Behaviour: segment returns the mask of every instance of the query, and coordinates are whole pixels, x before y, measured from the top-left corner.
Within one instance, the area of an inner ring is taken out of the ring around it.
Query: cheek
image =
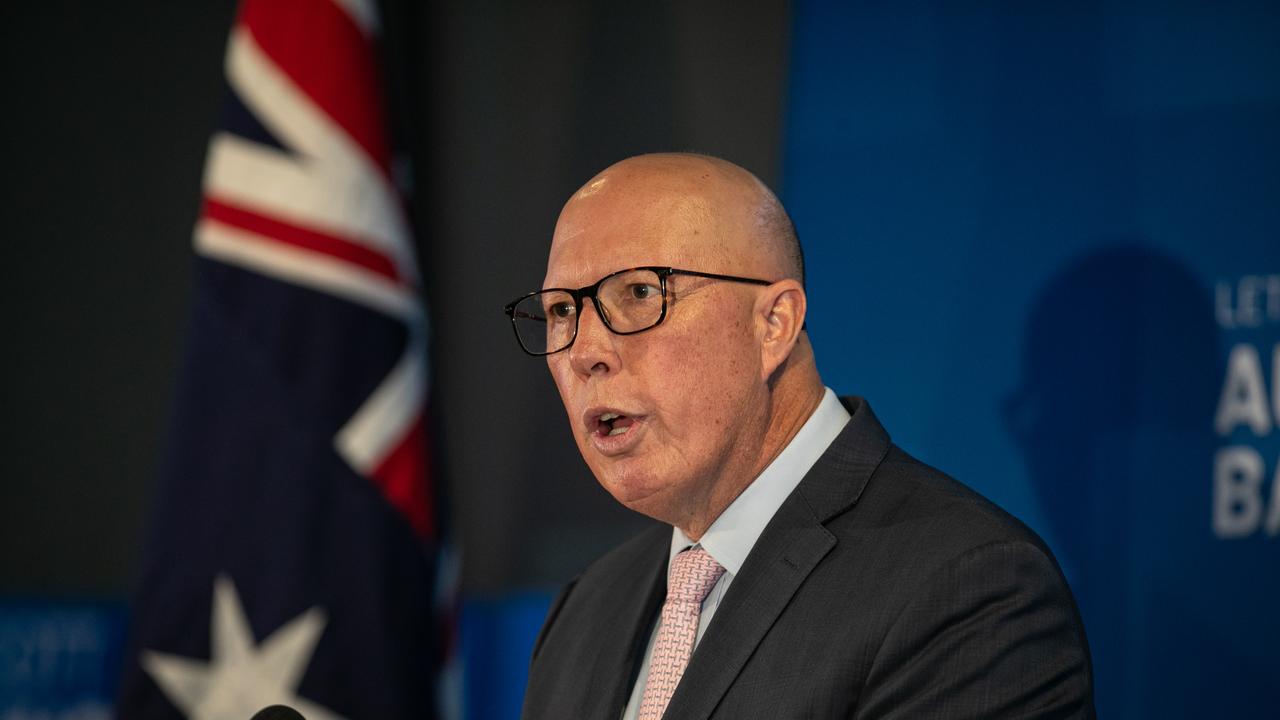
[[[755,368],[745,344],[737,337],[699,338],[697,342],[671,343],[658,361],[656,355],[645,373],[658,381],[651,384],[655,391],[655,399],[668,430],[675,435],[671,440],[682,445],[713,443],[733,420],[734,409],[740,407],[749,382],[754,379]]]
[[[548,368],[560,397],[569,416],[571,426],[576,427],[574,415],[575,411],[573,394],[574,386],[571,370],[568,363],[558,356],[562,353],[548,358]]]

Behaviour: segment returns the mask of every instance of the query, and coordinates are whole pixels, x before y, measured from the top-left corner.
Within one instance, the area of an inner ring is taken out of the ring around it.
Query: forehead
[[[701,193],[678,188],[616,188],[583,195],[593,187],[590,183],[567,204],[558,221],[549,254],[545,286],[580,286],[589,284],[614,271],[644,265],[658,265],[697,269],[720,268],[727,254],[722,241],[722,228],[712,200]]]

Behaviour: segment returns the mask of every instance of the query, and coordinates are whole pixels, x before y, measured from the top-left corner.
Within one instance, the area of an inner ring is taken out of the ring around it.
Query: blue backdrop
[[[1261,3],[900,4],[801,1],[797,4],[783,194],[799,228],[809,260],[810,326],[824,379],[839,392],[867,395],[898,444],[993,498],[1037,529],[1052,544],[1077,593],[1093,648],[1099,713],[1106,717],[1228,717],[1274,710],[1273,683],[1280,654],[1280,316],[1280,9]]]
[[[965,4],[845,3],[796,0],[782,195],[801,231],[809,261],[810,329],[825,379],[837,392],[867,395],[899,444],[988,495],[1035,527],[1055,547],[1080,601],[1095,658],[1100,715],[1111,718],[1274,716],[1280,633],[1280,109],[1280,9],[1269,3],[1122,2]],[[119,603],[30,600],[0,602],[0,714],[106,718],[118,671],[124,609]],[[550,597],[545,592],[469,599],[460,613],[470,717],[516,717],[529,651]]]

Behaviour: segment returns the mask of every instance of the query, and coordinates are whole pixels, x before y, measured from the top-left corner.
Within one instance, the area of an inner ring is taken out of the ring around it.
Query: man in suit
[[[556,598],[535,647],[524,708],[525,718],[899,718],[1092,717],[1091,665],[1082,626],[1072,596],[1050,551],[1034,533],[979,495],[895,448],[863,399],[837,397],[821,382],[804,326],[806,307],[802,258],[792,223],[774,195],[750,173],[721,159],[666,153],[627,159],[601,172],[569,199],[556,225],[543,289],[507,306],[523,349],[546,357],[583,457],[601,484],[623,505],[663,522],[594,563]]]

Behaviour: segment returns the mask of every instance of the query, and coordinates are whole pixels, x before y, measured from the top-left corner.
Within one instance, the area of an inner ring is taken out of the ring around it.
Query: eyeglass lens
[[[633,333],[655,326],[662,317],[663,305],[661,280],[655,271],[639,269],[627,271],[609,276],[600,282],[595,293],[596,307],[606,325],[616,333]],[[514,307],[513,318],[520,342],[531,353],[539,354],[559,351],[571,344],[576,334],[579,307],[571,293],[561,290],[547,290],[525,298]]]

